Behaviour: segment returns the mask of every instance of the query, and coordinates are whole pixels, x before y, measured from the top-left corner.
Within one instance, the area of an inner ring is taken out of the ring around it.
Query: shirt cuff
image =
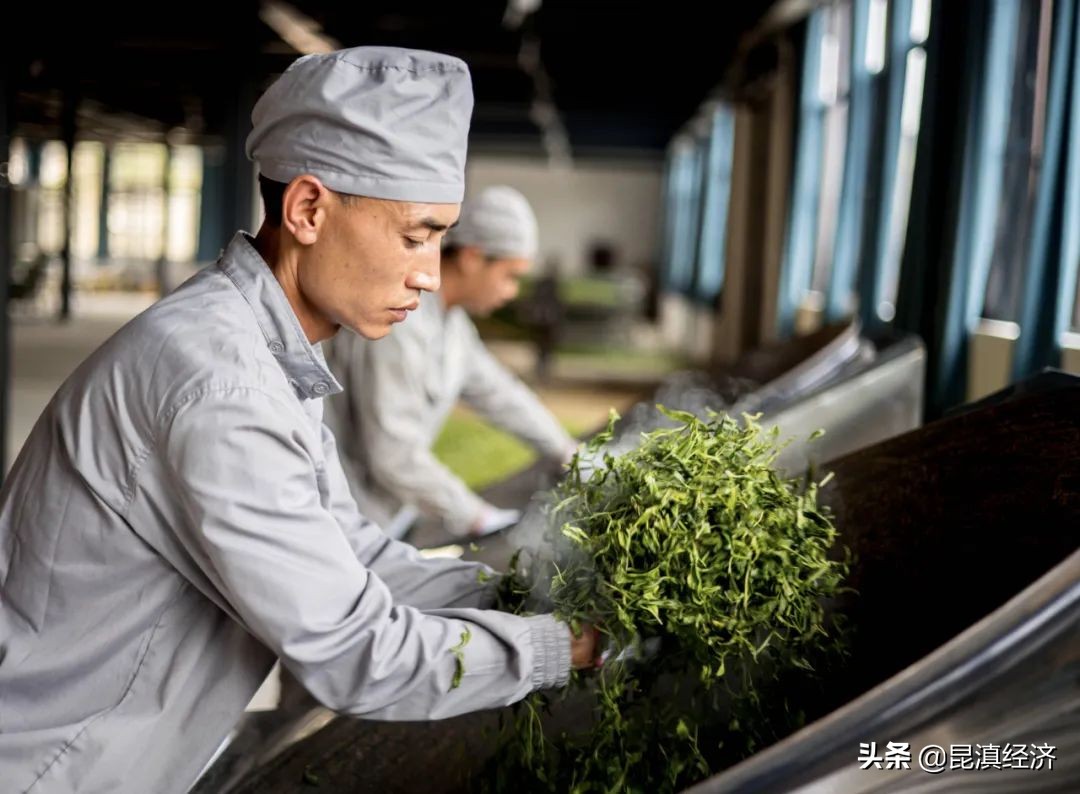
[[[577,448],[581,443],[563,431],[561,427],[556,427],[559,432],[550,434],[536,447],[541,455],[549,459],[563,462],[567,460],[569,451]]]
[[[533,649],[532,685],[534,690],[556,688],[564,686],[568,683],[571,669],[571,636],[569,627],[550,615],[539,615],[524,619],[529,622],[530,638]]]
[[[444,513],[444,527],[448,533],[458,538],[468,538],[471,529],[487,507],[487,503],[483,499],[470,492],[465,495],[451,508]]]

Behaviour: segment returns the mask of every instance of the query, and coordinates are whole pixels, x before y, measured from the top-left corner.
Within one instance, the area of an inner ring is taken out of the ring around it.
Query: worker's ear
[[[479,272],[486,266],[487,260],[481,248],[474,246],[465,246],[460,248],[457,253],[456,260],[459,270],[466,276],[472,276]]]
[[[282,226],[302,245],[311,245],[315,243],[327,217],[327,206],[333,197],[330,191],[315,176],[303,175],[292,180],[285,189],[282,202]]]

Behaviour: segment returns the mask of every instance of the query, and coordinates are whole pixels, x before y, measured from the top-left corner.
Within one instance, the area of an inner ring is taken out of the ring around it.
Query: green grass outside
[[[459,407],[451,415],[434,445],[434,452],[439,460],[462,479],[472,490],[480,490],[505,478],[531,465],[538,458],[532,448],[511,435],[488,424],[472,412]],[[588,428],[563,421],[563,425],[573,436],[585,432]]]
[[[559,348],[556,353],[557,360],[578,367],[589,368],[599,372],[634,373],[656,375],[661,375],[691,366],[689,360],[682,355],[666,351],[642,351],[600,346],[573,346],[567,345]]]
[[[578,276],[570,278],[564,278],[559,280],[559,298],[569,306],[591,305],[612,308],[618,307],[623,299],[618,282],[606,278],[587,276]],[[532,276],[521,279],[521,290],[519,299],[527,299],[531,294],[536,281]]]

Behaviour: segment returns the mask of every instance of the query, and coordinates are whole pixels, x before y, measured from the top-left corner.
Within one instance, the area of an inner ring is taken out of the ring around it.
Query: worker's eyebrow
[[[433,232],[443,232],[458,225],[457,221],[449,226],[432,217],[426,217],[409,224],[408,229],[425,228]]]

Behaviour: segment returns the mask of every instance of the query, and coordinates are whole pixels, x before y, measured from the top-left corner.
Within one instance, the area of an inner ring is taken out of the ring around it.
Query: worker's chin
[[[355,323],[351,323],[346,326],[359,335],[369,340],[377,340],[387,336],[392,330],[393,323],[387,322],[370,322],[363,321]]]

